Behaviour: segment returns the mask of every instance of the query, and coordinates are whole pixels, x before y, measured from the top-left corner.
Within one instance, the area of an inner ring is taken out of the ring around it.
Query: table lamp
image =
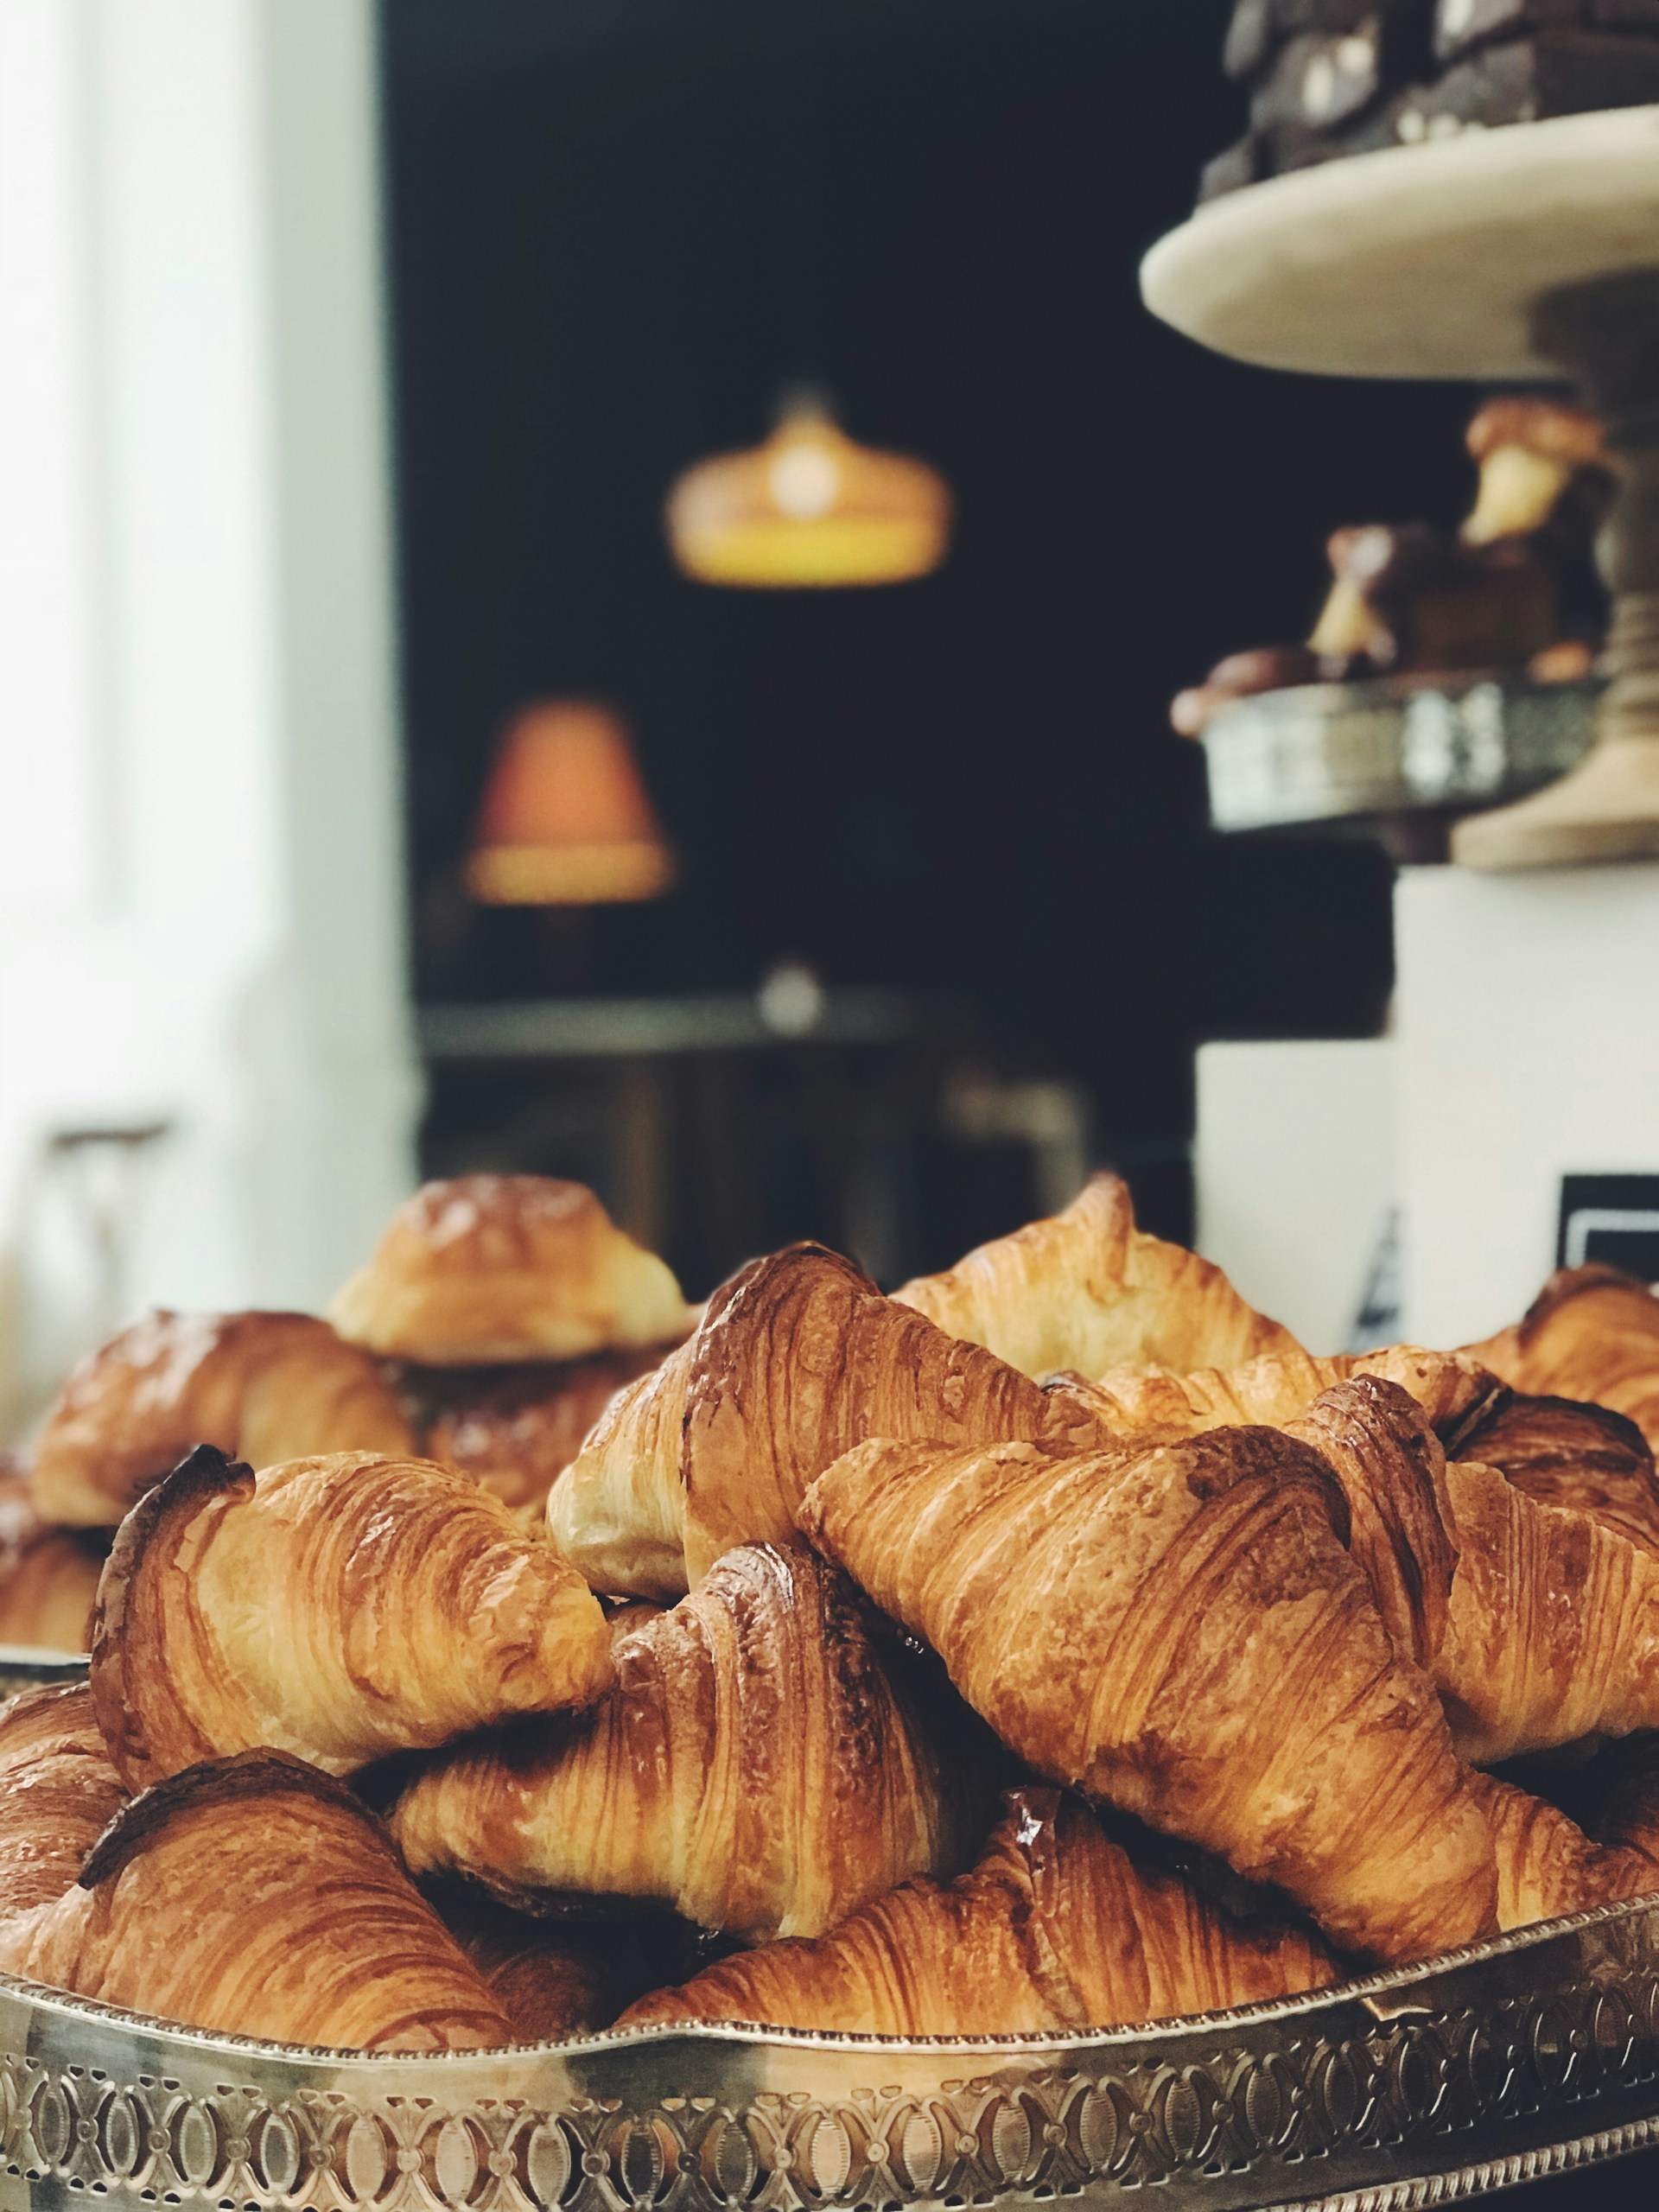
[[[608,706],[582,700],[547,700],[527,707],[510,724],[491,771],[465,875],[472,896],[488,905],[582,906],[644,900],[662,894],[674,881],[673,861],[644,786],[626,726]]]

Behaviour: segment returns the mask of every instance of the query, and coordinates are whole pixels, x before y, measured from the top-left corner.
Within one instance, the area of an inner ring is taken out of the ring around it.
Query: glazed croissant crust
[[[0,1643],[73,1654],[86,1650],[93,1603],[106,1547],[99,1533],[50,1527],[41,1519],[24,1477],[7,1470],[0,1472]]]
[[[1071,1369],[1092,1376],[1114,1367],[1156,1362],[1180,1369],[1230,1365],[1268,1351],[1300,1350],[1289,1332],[1249,1306],[1219,1268],[1194,1254],[1137,1230],[1128,1187],[1115,1175],[1096,1175],[1066,1211],[979,1248],[943,1274],[913,1280],[893,1294],[951,1335],[984,1345],[1007,1363],[1035,1378]]]
[[[1491,1777],[1482,1775],[1476,1782],[1493,1832],[1498,1872],[1499,1929],[1507,1931],[1659,1891],[1659,1870],[1636,1849],[1596,1842],[1554,1805]]]
[[[937,1437],[948,1443],[1041,1437],[1078,1445],[1098,1438],[1089,1413],[884,1296],[849,1262],[816,1245],[801,1244],[749,1265],[712,1297],[696,1333],[655,1371],[616,1398],[549,1498],[549,1523],[555,1542],[599,1590],[670,1599],[697,1583],[721,1554],[742,1543],[786,1541],[807,1484],[851,1445],[872,1434]]]
[[[1401,1344],[1367,1354],[1319,1357],[1296,1348],[1267,1354],[1236,1367],[1179,1371],[1172,1367],[1148,1365],[1117,1369],[1089,1381],[1068,1374],[1065,1382],[1083,1398],[1107,1431],[1128,1440],[1145,1435],[1189,1436],[1222,1427],[1256,1424],[1283,1427],[1306,1414],[1319,1396],[1343,1382],[1364,1375],[1396,1383],[1420,1405],[1431,1425],[1443,1439],[1454,1436],[1496,1396],[1505,1395],[1496,1377],[1471,1357]]]
[[[378,1823],[341,1785],[283,1754],[260,1750],[187,1771],[144,1793],[121,1810],[87,1858],[77,1887],[0,1927],[0,1967],[83,1996],[205,2028],[304,2044],[362,2050],[438,2050],[492,2046],[512,2040],[507,2020],[400,1866]]]
[[[1495,1467],[1538,1503],[1584,1514],[1651,1553],[1659,1553],[1659,1484],[1651,1452],[1636,1423],[1607,1408],[1558,1398],[1524,1395],[1506,1392],[1464,1433],[1457,1446],[1457,1457]]]
[[[1620,1735],[1659,1723],[1659,1560],[1587,1516],[1538,1504],[1496,1469],[1462,1460],[1448,1463],[1421,1408],[1402,1389],[1373,1377],[1360,1377],[1328,1393],[1289,1431],[1319,1448],[1341,1484],[1352,1517],[1351,1547],[1399,1649],[1411,1652],[1440,1688],[1460,1753],[1479,1764],[1566,1744],[1595,1732]]]
[[[471,1475],[516,1510],[540,1522],[553,1483],[575,1457],[592,1427],[617,1391],[659,1364],[659,1351],[607,1354],[562,1364],[448,1370],[426,1370],[405,1380],[418,1402],[423,1454]]]
[[[935,1445],[869,1442],[838,1461],[806,1495],[802,1525],[888,1611],[934,1647],[965,1700],[1036,1770],[1216,1853],[1248,1879],[1278,1884],[1343,1948],[1384,1960],[1408,1959],[1487,1934],[1494,1923],[1496,1878],[1489,1827],[1458,1761],[1432,1683],[1395,1646],[1366,1580],[1343,1545],[1350,1518],[1331,1468],[1313,1448],[1268,1428],[1236,1428],[1169,1445],[1067,1456],[1027,1443],[948,1452]]]
[[[1642,1429],[1650,1449],[1659,1452],[1659,1299],[1637,1281],[1609,1266],[1592,1264],[1560,1271],[1549,1281],[1521,1323],[1470,1350],[1519,1391],[1594,1403],[1627,1415]]]
[[[818,1933],[847,1910],[912,1873],[944,1866],[955,1850],[958,1816],[917,1713],[882,1670],[861,1604],[842,1578],[798,1541],[785,1548],[748,1547],[727,1555],[691,1596],[616,1642],[617,1684],[593,1713],[569,1723],[550,1722],[455,1747],[415,1779],[395,1808],[392,1828],[413,1872],[460,1871],[512,1890],[580,1891],[661,1900],[701,1925],[753,1936]]]
[[[135,1789],[207,1758],[266,1744],[294,1752],[332,1773],[345,1773],[391,1751],[438,1744],[466,1730],[516,1713],[580,1705],[598,1695],[612,1678],[609,1632],[596,1599],[540,1536],[524,1530],[505,1505],[459,1473],[426,1462],[347,1454],[294,1461],[256,1474],[204,1446],[149,1493],[122,1526],[101,1584],[90,1673],[98,1716],[118,1770]]]
[[[715,2019],[881,2036],[1000,2035],[1107,2026],[1220,2010],[1316,1988],[1338,1978],[1334,1961],[1315,1938],[1282,1920],[1239,1921],[1204,1899],[1177,1875],[1134,1856],[1084,1805],[1054,1790],[1014,1792],[978,1864],[949,1885],[922,1877],[861,1908],[818,1940],[777,1942],[717,1963],[680,1987],[658,1991],[626,2010],[619,2024]]]
[[[127,1795],[110,1762],[86,1683],[76,1683],[26,1690],[0,1708],[0,1926],[62,1896],[76,1880],[86,1855]]]
[[[414,1441],[396,1400],[371,1358],[339,1338],[326,1322],[302,1314],[265,1313],[196,1316],[159,1311],[111,1340],[77,1366],[45,1422],[29,1471],[35,1501],[44,1522],[69,1527],[113,1528],[141,1495],[199,1444],[262,1466],[302,1455],[353,1450],[406,1455]]]
[[[435,1366],[577,1359],[600,1351],[667,1344],[683,1337],[691,1319],[671,1269],[614,1225],[594,1193],[579,1184],[535,1176],[479,1174],[427,1184],[396,1213],[368,1263],[340,1291],[329,1316],[344,1337],[382,1356]]]

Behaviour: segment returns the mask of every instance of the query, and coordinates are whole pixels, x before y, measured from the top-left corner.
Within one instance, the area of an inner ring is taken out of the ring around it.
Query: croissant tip
[[[270,1747],[261,1747],[192,1765],[144,1789],[118,1812],[88,1853],[79,1878],[79,1886],[89,1891],[113,1877],[180,1815],[210,1805],[276,1794],[296,1795],[348,1813],[384,1835],[383,1827],[368,1807],[346,1785],[291,1754]]]
[[[135,1503],[120,1525],[99,1581],[89,1636],[89,1679],[94,1711],[117,1769],[129,1785],[142,1785],[149,1777],[149,1751],[143,1739],[138,1702],[125,1694],[126,1648],[130,1611],[147,1550],[160,1528],[175,1512],[190,1510],[202,1499],[254,1484],[253,1469],[213,1446],[202,1444],[193,1450]]]

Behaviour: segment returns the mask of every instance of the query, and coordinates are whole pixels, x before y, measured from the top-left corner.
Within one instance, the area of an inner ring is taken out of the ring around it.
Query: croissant
[[[85,1682],[26,1690],[0,1707],[0,1926],[63,1895],[74,1883],[88,1851],[125,1800],[125,1792],[108,1758]]]
[[[1636,1850],[1597,1843],[1555,1806],[1487,1775],[1475,1781],[1494,1835],[1498,1873],[1499,1927],[1507,1931],[1659,1891],[1659,1869]]]
[[[118,1813],[86,1860],[78,1886],[0,1928],[0,1967],[79,1995],[213,2031],[344,2049],[432,2050],[497,2046],[512,2039],[506,2018],[400,1866],[378,1821],[342,1785],[280,1752],[256,1751],[194,1769],[149,1789]]]
[[[1145,1435],[1187,1436],[1223,1426],[1260,1424],[1281,1427],[1306,1413],[1315,1400],[1340,1383],[1364,1375],[1395,1383],[1415,1400],[1439,1435],[1452,1437],[1502,1389],[1496,1378],[1468,1357],[1402,1344],[1366,1354],[1318,1357],[1298,1348],[1265,1355],[1236,1367],[1201,1369],[1184,1373],[1160,1365],[1113,1370],[1092,1382],[1071,1374],[1063,1378],[1066,1387],[1077,1393],[1110,1433],[1128,1438]]]
[[[1541,1504],[1581,1512],[1650,1552],[1659,1553],[1659,1484],[1651,1452],[1636,1423],[1606,1408],[1560,1399],[1506,1393],[1461,1437],[1458,1456],[1498,1468],[1511,1483]]]
[[[799,1244],[747,1266],[713,1296],[696,1335],[654,1372],[615,1399],[549,1497],[549,1523],[556,1545],[602,1591],[670,1599],[701,1579],[721,1554],[744,1542],[785,1541],[793,1531],[793,1512],[810,1481],[852,1444],[874,1434],[938,1437],[949,1443],[1040,1437],[1082,1445],[1099,1439],[1088,1411],[1049,1393],[976,1345],[958,1341],[881,1294],[853,1264],[814,1244]]]
[[[47,1526],[35,1508],[26,1478],[20,1473],[0,1471],[0,1644],[78,1654],[86,1649],[90,1618],[105,1548],[97,1535]]]
[[[1659,1726],[1659,1559],[1586,1516],[1539,1506],[1492,1468],[1456,1461],[1446,1470],[1452,1536],[1459,1551],[1446,1635],[1434,1669],[1459,1748],[1469,1760],[1484,1764],[1599,1734],[1618,1736]]]
[[[1650,1448],[1659,1452],[1659,1299],[1637,1281],[1609,1266],[1592,1264],[1556,1272],[1522,1321],[1470,1351],[1517,1390],[1600,1404],[1628,1416],[1641,1428]]]
[[[1439,1688],[1460,1753],[1480,1764],[1570,1743],[1591,1733],[1624,1734],[1659,1722],[1659,1561],[1587,1516],[1538,1505],[1496,1469],[1459,1459],[1448,1464],[1421,1408],[1400,1389],[1374,1378],[1358,1378],[1328,1393],[1289,1432],[1319,1448],[1340,1482],[1352,1517],[1351,1546],[1399,1649],[1411,1652]]]
[[[881,1606],[938,1650],[963,1697],[1037,1770],[1215,1852],[1246,1878],[1281,1885],[1344,1948],[1395,1961],[1484,1936],[1494,1923],[1496,1879],[1490,1830],[1456,1758],[1432,1684],[1394,1646],[1364,1578],[1344,1547],[1349,1516],[1331,1468],[1314,1449],[1272,1429],[1240,1427],[1176,1443],[1069,1456],[1029,1443],[961,1450],[875,1440],[849,1452],[818,1479],[803,1503],[802,1526]]]
[[[1316,1939],[1283,1921],[1243,1922],[1205,1901],[1177,1875],[1130,1853],[1081,1802],[1050,1789],[1014,1791],[978,1864],[950,1885],[920,1877],[854,1911],[823,1938],[774,1942],[713,1965],[681,1987],[657,1991],[625,2011],[618,2024],[710,2020],[895,2037],[997,2035],[1096,2028],[1221,2010],[1320,1987],[1338,1979],[1334,1961]]]
[[[393,1750],[429,1745],[509,1714],[583,1704],[612,1679],[609,1633],[601,1607],[578,1576],[503,1505],[462,1475],[426,1462],[346,1454],[293,1461],[257,1474],[204,1446],[151,1491],[123,1523],[100,1586],[90,1673],[97,1713],[118,1770],[134,1789],[213,1757],[266,1744],[294,1752],[332,1773],[345,1773]]]
[[[658,1365],[663,1354],[655,1350],[610,1354],[561,1364],[453,1370],[427,1370],[410,1380],[421,1406],[421,1448],[426,1456],[468,1473],[525,1517],[541,1521],[552,1483],[576,1455],[589,1431],[617,1391]]]
[[[893,1294],[951,1335],[983,1345],[1005,1362],[1033,1378],[1069,1369],[1092,1375],[1119,1366],[1159,1361],[1180,1369],[1232,1364],[1268,1351],[1299,1350],[1291,1332],[1248,1306],[1219,1268],[1191,1252],[1137,1230],[1128,1188],[1115,1175],[1096,1175],[1066,1211],[978,1248],[943,1274],[913,1280]]]
[[[30,1478],[35,1502],[44,1522],[68,1527],[112,1528],[140,1496],[194,1446],[204,1443],[261,1466],[308,1453],[354,1450],[402,1454],[414,1448],[410,1432],[396,1400],[371,1359],[340,1339],[325,1322],[303,1314],[263,1313],[192,1316],[158,1311],[112,1339],[76,1367],[47,1420],[35,1451]]]
[[[456,1747],[416,1777],[393,1811],[393,1830],[413,1872],[461,1871],[511,1891],[580,1891],[661,1900],[702,1926],[753,1936],[819,1933],[849,1910],[916,1872],[939,1868],[955,1851],[960,1814],[914,1713],[878,1663],[861,1605],[848,1584],[798,1541],[785,1548],[750,1547],[728,1554],[689,1599],[617,1641],[617,1685],[593,1713]]]
[[[594,1193],[579,1184],[532,1176],[479,1174],[427,1184],[397,1211],[366,1265],[338,1294],[329,1314],[343,1337],[379,1355],[433,1366],[574,1360],[600,1351],[670,1344],[684,1336],[692,1319],[667,1264],[617,1229]]]

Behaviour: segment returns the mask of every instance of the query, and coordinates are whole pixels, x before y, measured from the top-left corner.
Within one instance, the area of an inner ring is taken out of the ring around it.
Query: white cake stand
[[[1577,769],[1533,798],[1461,823],[1452,839],[1455,859],[1486,869],[1659,857],[1659,107],[1510,127],[1345,159],[1243,190],[1209,207],[1152,250],[1142,268],[1143,296],[1154,313],[1199,341],[1249,363],[1336,374],[1491,380],[1572,380],[1605,416],[1621,461],[1621,485],[1602,550],[1614,607],[1598,741]]]

